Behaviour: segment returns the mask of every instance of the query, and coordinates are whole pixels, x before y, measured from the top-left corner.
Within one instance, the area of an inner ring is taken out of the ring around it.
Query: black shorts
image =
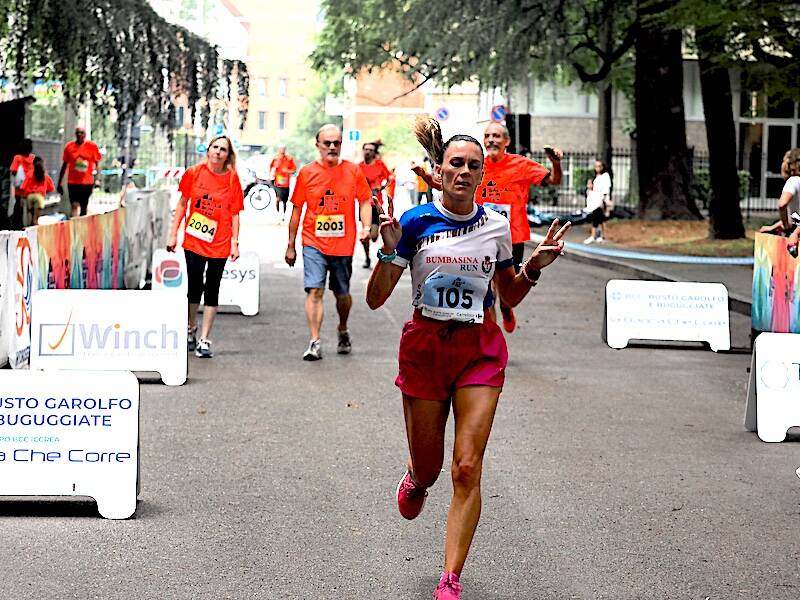
[[[218,307],[219,289],[227,258],[209,258],[188,250],[184,249],[187,269],[188,289],[187,296],[190,304],[199,304],[202,296],[204,296],[204,305],[208,307]]]
[[[72,204],[80,204],[80,215],[83,216],[87,214],[88,202],[93,190],[93,184],[68,184],[68,192],[71,205]]]
[[[273,188],[275,191],[278,202],[284,202],[284,203],[288,202],[289,196],[289,188],[287,187],[274,186]]]
[[[603,224],[607,220],[604,211],[602,207],[597,207],[590,215],[591,223],[593,227],[597,227]]]
[[[522,243],[512,244],[512,251],[513,265],[516,272],[519,273],[521,269],[522,262],[524,254],[524,249],[525,245],[523,241]]]

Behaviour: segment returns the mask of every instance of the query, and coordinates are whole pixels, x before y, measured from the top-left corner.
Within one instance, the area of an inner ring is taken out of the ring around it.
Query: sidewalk
[[[751,315],[752,293],[752,259],[719,259],[700,257],[683,257],[644,250],[638,251],[610,243],[584,245],[583,240],[588,236],[589,228],[585,225],[572,228],[566,236],[566,257],[582,262],[600,265],[620,273],[622,277],[644,278],[655,280],[707,282],[723,283],[728,290],[730,310],[747,316]],[[532,246],[543,240],[544,228],[532,231]],[[732,262],[740,264],[726,264]]]

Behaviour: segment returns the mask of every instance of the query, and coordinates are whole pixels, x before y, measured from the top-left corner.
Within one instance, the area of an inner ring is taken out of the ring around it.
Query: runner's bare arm
[[[391,263],[378,261],[372,273],[367,286],[366,297],[368,306],[374,310],[382,306],[392,293],[403,272],[402,268]],[[391,254],[395,252],[402,235],[402,228],[391,212],[387,215],[377,202],[381,222],[380,231],[383,243],[381,250],[384,254]]]
[[[527,272],[528,277],[521,271],[518,275],[511,266],[494,274],[498,292],[506,304],[513,307],[521,302],[533,286],[529,279],[536,280],[539,276],[539,272],[550,264],[563,254],[564,244],[563,237],[571,227],[571,221],[559,228],[559,222],[556,218],[551,225],[544,240],[538,245],[529,259],[523,263],[522,269]]]
[[[359,206],[361,222],[361,229],[359,233],[359,241],[363,241],[369,237],[370,233],[370,228],[372,224],[372,205],[376,200],[374,196],[367,202],[360,202]]]
[[[177,232],[184,218],[186,211],[188,199],[182,194],[176,206],[175,215],[171,224],[166,249],[170,252],[174,252],[177,245]]]
[[[561,159],[563,158],[563,153],[560,149],[553,147],[545,146],[544,149],[547,156],[551,163],[551,172],[542,180],[541,186],[550,185],[556,186],[561,184],[562,174]]]
[[[288,228],[288,244],[285,256],[286,263],[290,266],[294,266],[297,257],[296,246],[296,239],[302,212],[302,207],[294,205],[291,217],[290,218]]]
[[[240,216],[238,212],[232,216],[232,233],[230,257],[231,261],[235,261],[240,257],[239,244]]]
[[[782,192],[781,197],[780,195],[778,206],[781,222],[783,225],[784,231],[791,231],[793,228],[789,215],[789,211],[788,207],[793,197],[792,192]]]

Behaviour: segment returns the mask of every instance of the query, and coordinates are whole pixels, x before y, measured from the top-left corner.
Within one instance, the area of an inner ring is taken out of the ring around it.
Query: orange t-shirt
[[[273,158],[270,165],[270,170],[274,169],[274,185],[278,187],[287,188],[290,186],[290,175],[298,169],[295,162],[291,156],[285,154],[282,158]]]
[[[371,191],[366,178],[360,168],[354,163],[344,160],[334,167],[327,167],[317,162],[306,165],[300,170],[291,200],[293,206],[306,207],[302,230],[302,245],[317,248],[322,254],[332,256],[353,256],[356,239],[356,221],[355,217],[356,199],[362,204],[371,200]]]
[[[516,154],[506,154],[500,161],[494,162],[488,158],[484,161],[484,174],[483,179],[476,192],[475,200],[479,203],[488,205],[509,218],[511,228],[512,244],[522,243],[530,238],[530,229],[527,217],[528,189],[529,185],[539,185],[548,174],[549,170],[537,162]]]
[[[228,256],[231,250],[232,228],[232,217],[244,209],[243,193],[238,175],[233,169],[223,174],[213,173],[204,162],[187,170],[181,178],[178,189],[187,200],[187,209],[185,233],[183,243],[185,249],[209,258],[223,258]]]
[[[389,180],[386,186],[387,195],[393,198],[395,189],[395,179],[392,173],[381,159],[375,159],[370,165],[363,161],[358,164],[367,179],[370,189],[374,191],[380,190],[385,180]],[[378,194],[380,201],[383,202],[383,193]]]
[[[63,153],[63,162],[67,164],[68,175],[67,180],[68,184],[92,185],[94,181],[93,173],[96,165],[102,158],[99,149],[95,143],[90,141],[85,141],[79,145],[76,142],[72,141],[66,144]]]
[[[37,181],[33,175],[27,177],[22,187],[22,195],[27,197],[32,194],[38,194],[45,195],[55,190],[53,182],[49,175],[45,174],[44,181],[41,182]]]
[[[14,155],[10,169],[12,178],[16,177],[17,172],[20,167],[22,167],[25,177],[25,182],[33,175],[33,162],[36,156],[32,153],[26,156],[20,155]],[[24,181],[23,185],[16,189],[16,195],[21,196],[23,193]]]

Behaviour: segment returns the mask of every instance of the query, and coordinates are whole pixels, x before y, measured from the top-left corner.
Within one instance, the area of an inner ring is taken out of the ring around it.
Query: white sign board
[[[44,377],[34,371],[15,371],[5,370],[0,373],[0,381],[3,391],[0,400],[0,496],[88,496],[96,499],[99,513],[108,519],[125,519],[133,515],[136,509],[138,461],[139,387],[136,377],[131,372],[77,372],[55,371]]]
[[[187,379],[187,300],[184,295],[165,291],[107,290],[40,290],[34,295],[31,354],[31,370],[65,369],[70,370],[121,370],[159,372],[166,385],[182,385]]]
[[[760,333],[755,341],[748,388],[748,394],[745,415],[745,428],[751,431],[757,430],[759,438],[766,442],[780,442],[785,439],[787,430],[791,427],[800,426],[800,334],[770,333]]]
[[[258,314],[260,291],[260,264],[258,256],[255,252],[244,252],[236,262],[228,260],[224,269],[219,292],[219,306],[238,306],[244,315],[251,316]],[[175,290],[185,294],[188,288],[186,267],[184,254],[180,249],[173,253],[160,248],[154,252],[152,270],[152,290]]]
[[[610,347],[620,349],[625,347],[630,340],[695,341],[707,341],[713,351],[730,350],[730,334],[727,290],[724,285],[716,283],[706,283],[626,280],[610,280],[606,287],[606,339]]]

